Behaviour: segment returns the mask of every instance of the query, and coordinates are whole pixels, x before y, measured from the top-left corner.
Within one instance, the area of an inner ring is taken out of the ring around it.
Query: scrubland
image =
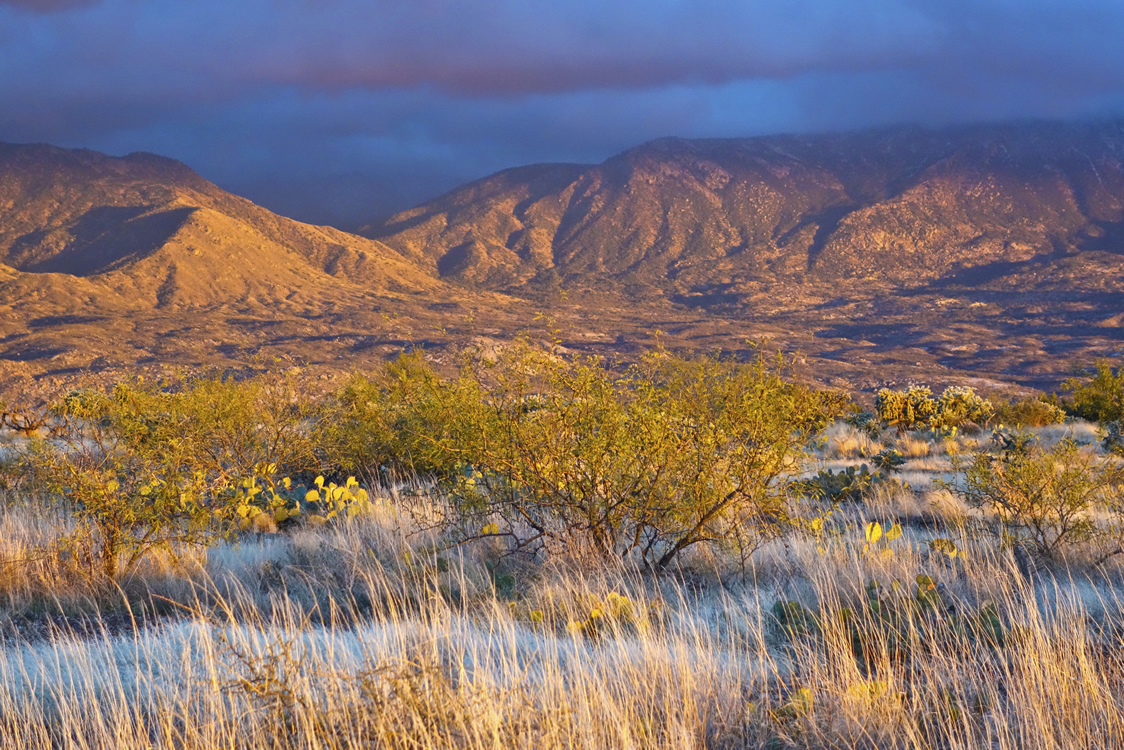
[[[897,426],[884,398],[870,415],[785,381],[781,367],[665,359],[648,371],[602,377],[600,364],[524,358],[514,367],[478,363],[460,379],[437,379],[417,359],[343,388],[328,416],[305,408],[281,380],[237,403],[287,419],[213,408],[231,400],[226,384],[122,388],[95,414],[90,395],[70,397],[69,421],[92,451],[81,487],[67,470],[84,455],[61,430],[34,438],[7,436],[7,488],[0,516],[0,745],[6,747],[527,748],[1043,748],[1124,746],[1124,577],[1119,533],[1120,465],[1108,428],[1083,420],[1023,429],[965,420],[953,429],[948,404]],[[218,450],[205,430],[190,434],[175,420],[181,407],[221,415],[214,428],[239,430],[243,438]],[[1021,485],[1058,501],[1046,509],[1007,505]],[[107,568],[103,555],[114,529],[130,535]],[[1075,465],[1083,472],[1068,483],[1051,484]],[[172,432],[191,446],[159,448]],[[989,501],[998,476],[1013,487]],[[171,486],[176,504],[153,506]]]

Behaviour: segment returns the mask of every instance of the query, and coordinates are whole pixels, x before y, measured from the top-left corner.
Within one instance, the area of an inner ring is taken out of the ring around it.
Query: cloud
[[[100,0],[0,0],[0,6],[8,6],[21,9],[25,9],[37,13],[52,13],[96,4]]]
[[[370,196],[371,213],[409,203],[501,167],[546,160],[599,161],[624,148],[658,136],[737,136],[789,130],[825,130],[897,122],[941,122],[1033,116],[1069,117],[1124,112],[1124,5],[1117,0],[791,0],[783,3],[740,0],[323,0],[202,0],[66,2],[0,0],[0,140],[42,140],[121,153],[144,148],[183,159],[225,186],[248,190],[307,219],[330,215],[341,202],[329,186],[335,181]]]

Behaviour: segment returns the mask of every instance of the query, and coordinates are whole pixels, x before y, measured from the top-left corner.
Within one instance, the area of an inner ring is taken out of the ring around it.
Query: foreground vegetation
[[[305,398],[296,380],[280,375],[123,384],[111,393],[76,392],[38,414],[15,412],[39,437],[12,436],[5,448],[7,501],[0,517],[0,605],[6,636],[0,655],[0,743],[22,747],[636,747],[1114,747],[1124,744],[1124,640],[1120,523],[1123,476],[1110,421],[1058,423],[1061,404],[986,401],[967,390],[884,392],[866,413],[839,396],[793,384],[783,359],[681,361],[657,351],[626,372],[522,345],[496,360],[469,359],[458,377],[442,378],[412,355],[323,399]],[[1072,386],[1078,404],[1085,388],[1113,389],[1102,374]],[[1023,429],[996,420],[1013,413],[1034,415],[1038,427]]]

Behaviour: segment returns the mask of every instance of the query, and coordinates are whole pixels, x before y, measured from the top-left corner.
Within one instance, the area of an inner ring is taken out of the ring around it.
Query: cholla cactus
[[[932,390],[926,386],[912,386],[904,392],[885,389],[878,390],[875,400],[875,411],[880,420],[890,426],[895,426],[901,429],[911,429],[931,419],[937,412],[937,402],[932,397]]]
[[[934,398],[931,389],[925,386],[912,386],[904,392],[882,389],[876,394],[875,405],[877,416],[886,424],[903,430],[925,428],[934,430],[951,429],[968,422],[985,426],[995,413],[991,402],[977,395],[972,388],[961,386],[951,386],[945,389],[938,398]]]
[[[949,428],[956,427],[966,422],[971,422],[984,427],[994,415],[995,410],[990,401],[981,397],[970,387],[958,386],[947,387],[937,401],[937,413],[929,420],[932,428]]]

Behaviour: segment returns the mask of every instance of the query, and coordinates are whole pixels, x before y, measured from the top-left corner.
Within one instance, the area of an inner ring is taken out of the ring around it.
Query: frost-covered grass
[[[837,507],[819,527],[801,524],[742,561],[700,548],[663,576],[580,557],[532,561],[510,556],[496,538],[449,550],[415,520],[438,508],[436,501],[400,492],[376,499],[372,514],[318,528],[303,527],[150,557],[116,591],[94,590],[74,561],[76,552],[58,546],[73,524],[53,507],[16,497],[0,509],[0,611],[12,626],[0,650],[0,747],[154,748],[753,748],[1035,748],[1124,746],[1124,569],[1116,557],[1094,566],[1103,551],[1089,545],[1050,565],[1030,566],[983,529],[987,520],[931,480],[952,470],[948,450],[933,451],[905,465],[911,489],[886,485],[860,503]],[[868,545],[864,527],[871,522],[904,524],[902,536]],[[827,508],[810,500],[792,502],[797,518],[821,517]],[[828,447],[812,467],[862,461]],[[58,627],[23,627],[60,614],[70,617]],[[93,627],[67,629],[93,611]],[[836,427],[840,446],[853,437]],[[1043,442],[1061,437],[1046,427]]]
[[[864,550],[862,514],[835,523],[819,538],[795,535],[762,548],[745,571],[697,556],[675,574],[655,578],[624,568],[559,561],[532,565],[504,562],[490,545],[436,554],[388,507],[376,518],[219,547],[199,559],[193,583],[180,591],[183,614],[148,626],[10,642],[0,653],[0,734],[4,747],[551,747],[644,748],[796,746],[801,747],[1106,747],[1123,742],[1119,567],[1026,579],[1008,553],[986,538],[953,532],[959,554],[952,559],[929,548],[935,532],[912,528],[891,543]],[[950,627],[949,606],[967,623],[991,603],[1004,626],[1003,643],[983,643]],[[773,615],[777,601],[796,601],[813,619],[809,628],[784,628]],[[881,584],[886,607],[901,606],[905,618],[891,628],[870,611],[869,582]],[[940,586],[939,609],[910,606],[922,573]],[[497,588],[496,563],[512,583]],[[852,642],[865,638],[861,659]]]

